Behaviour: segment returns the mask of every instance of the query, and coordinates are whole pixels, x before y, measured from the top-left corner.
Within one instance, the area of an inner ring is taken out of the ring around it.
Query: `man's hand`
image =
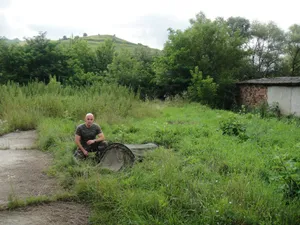
[[[96,143],[95,142],[95,140],[88,140],[87,143],[89,145]]]
[[[88,151],[84,150],[83,153],[87,158],[88,155]]]

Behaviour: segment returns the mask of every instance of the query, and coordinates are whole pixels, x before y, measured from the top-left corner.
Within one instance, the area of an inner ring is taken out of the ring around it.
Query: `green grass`
[[[57,177],[63,187],[72,193],[81,201],[89,203],[93,210],[90,220],[93,224],[243,224],[300,224],[299,177],[300,123],[296,120],[278,120],[274,118],[262,119],[256,114],[234,114],[228,111],[216,110],[197,104],[190,104],[182,102],[142,102],[128,90],[116,86],[106,87],[96,85],[89,90],[74,90],[67,88],[57,88],[35,83],[25,87],[19,87],[12,84],[1,87],[0,94],[5,97],[0,102],[1,113],[0,119],[6,123],[6,133],[12,127],[23,126],[37,129],[39,136],[38,146],[41,150],[53,152],[54,162],[47,172]],[[72,154],[76,147],[73,140],[76,125],[82,122],[82,118],[86,112],[94,112],[98,123],[102,126],[105,136],[109,141],[127,143],[144,143],[153,142],[159,144],[159,149],[146,154],[142,163],[136,163],[132,169],[116,173],[102,170],[91,160],[79,163],[73,159]],[[231,129],[240,126],[239,134],[233,133],[223,134],[224,129]],[[17,120],[12,116],[23,110],[22,119]],[[34,110],[36,117],[31,119],[30,110]]]
[[[9,196],[9,202],[7,206],[0,206],[0,211],[7,210],[11,210],[22,207],[34,205],[38,205],[46,203],[61,201],[71,201],[78,202],[79,200],[77,196],[71,193],[65,192],[66,193],[62,193],[52,196],[33,196],[22,199],[17,198],[13,196]]]

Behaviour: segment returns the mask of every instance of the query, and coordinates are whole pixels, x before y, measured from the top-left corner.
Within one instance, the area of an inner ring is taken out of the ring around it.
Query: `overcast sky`
[[[289,26],[296,24],[300,24],[300,16],[299,11],[300,1],[292,0],[279,1],[269,0],[171,0],[56,0],[0,0],[0,36],[4,36],[11,39],[14,38],[32,37],[38,34],[39,31],[47,31],[47,37],[51,39],[58,39],[65,35],[69,38],[72,34],[81,36],[85,31],[88,35],[105,34],[114,34],[118,37],[134,43],[141,43],[150,47],[162,49],[163,45],[167,39],[168,32],[167,28],[179,29],[183,30],[189,26],[189,19],[194,18],[197,13],[202,12],[206,15],[206,17],[213,20],[217,17],[222,17],[226,19],[231,16],[238,16],[243,17],[251,21],[256,20],[266,23],[270,21],[274,22],[282,29],[287,30]]]

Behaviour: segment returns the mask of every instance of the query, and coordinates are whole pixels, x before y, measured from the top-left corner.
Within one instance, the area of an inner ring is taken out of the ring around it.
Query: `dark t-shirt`
[[[96,124],[92,124],[91,127],[88,128],[85,124],[80,124],[76,129],[76,135],[79,135],[81,138],[81,145],[86,149],[88,148],[87,141],[90,140],[94,140],[96,136],[97,135],[101,133],[102,133],[101,127],[100,126]]]

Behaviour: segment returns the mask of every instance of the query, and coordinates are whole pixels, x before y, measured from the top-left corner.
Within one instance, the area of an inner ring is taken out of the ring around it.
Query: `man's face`
[[[93,124],[94,120],[94,119],[93,115],[88,115],[87,117],[86,115],[85,122],[87,127],[89,127]]]

